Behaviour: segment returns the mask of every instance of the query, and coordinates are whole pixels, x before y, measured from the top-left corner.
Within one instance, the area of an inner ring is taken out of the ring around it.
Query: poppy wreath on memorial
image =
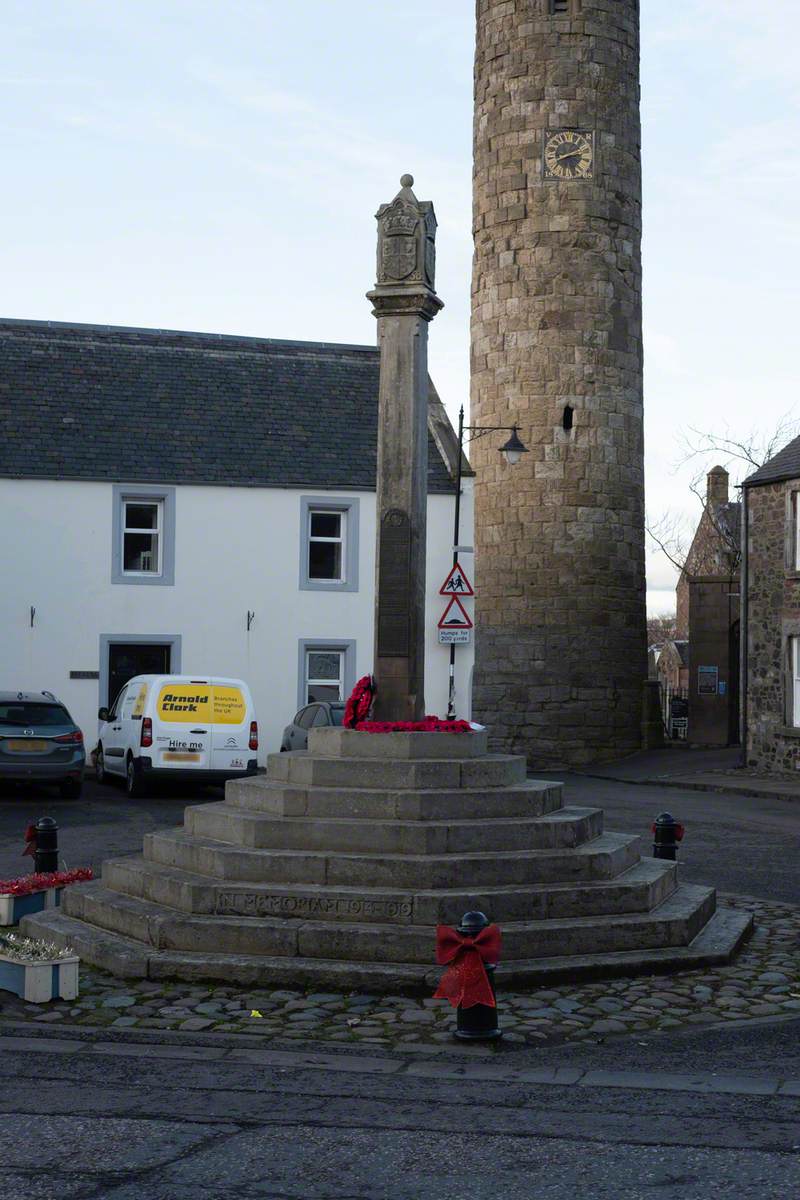
[[[402,722],[362,721],[356,727],[358,731],[373,733],[412,732],[433,732],[468,733],[472,731],[469,722],[462,720],[448,720],[433,716],[426,716],[423,721],[413,722]]]
[[[377,689],[374,677],[366,675],[357,682],[346,703],[343,724],[345,728],[354,729],[368,718]]]

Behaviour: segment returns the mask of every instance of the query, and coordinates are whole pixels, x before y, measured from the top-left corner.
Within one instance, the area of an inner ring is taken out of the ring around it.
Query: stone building
[[[779,772],[796,772],[800,763],[800,523],[798,516],[800,489],[800,440],[799,436],[745,481],[744,492],[742,581],[743,585],[743,731],[748,765]]]
[[[472,357],[471,419],[475,426],[515,427],[530,452],[513,468],[501,461],[495,436],[482,437],[472,443],[471,460],[476,472],[476,616],[475,716],[491,726],[497,747],[525,753],[533,763],[580,763],[633,751],[640,745],[643,681],[647,678],[644,551],[641,304],[641,203],[638,0],[479,0],[475,78]]]
[[[722,466],[715,466],[708,474],[703,510],[676,588],[676,624],[678,639],[688,639],[688,738],[695,745],[724,746],[739,743],[739,691],[740,663],[739,585],[741,546],[741,504],[729,498],[729,473]]]

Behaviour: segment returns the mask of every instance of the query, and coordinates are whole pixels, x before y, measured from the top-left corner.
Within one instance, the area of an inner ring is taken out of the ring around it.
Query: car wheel
[[[62,782],[59,786],[59,790],[60,794],[63,799],[79,799],[82,793],[82,780],[68,779]]]
[[[127,762],[126,779],[126,788],[128,796],[133,799],[138,798],[144,795],[146,790],[144,782],[140,773],[137,768],[133,758],[129,757]]]
[[[98,747],[95,756],[95,779],[98,784],[104,784],[107,780],[104,763],[104,756],[102,747]]]

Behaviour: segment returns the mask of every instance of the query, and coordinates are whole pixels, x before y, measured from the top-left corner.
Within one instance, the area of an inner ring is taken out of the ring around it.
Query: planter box
[[[63,887],[39,890],[25,895],[0,895],[0,926],[17,925],[22,917],[59,906]]]
[[[21,963],[0,954],[0,990],[9,991],[33,1003],[44,1003],[57,998],[72,1000],[78,996],[78,975],[79,957],[64,958],[33,963]]]

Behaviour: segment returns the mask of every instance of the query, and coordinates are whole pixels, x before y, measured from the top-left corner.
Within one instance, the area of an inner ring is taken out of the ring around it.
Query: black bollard
[[[668,812],[663,812],[656,819],[652,827],[654,837],[653,848],[653,858],[676,861],[678,844],[683,839],[685,828]]]
[[[59,864],[58,851],[58,826],[54,819],[47,817],[41,817],[36,824],[36,848],[34,861],[36,873],[49,873],[58,871]]]
[[[467,1008],[458,1005],[456,1012],[457,1020],[454,1036],[462,1040],[493,1040],[502,1037],[502,1032],[499,1028],[497,1008],[477,1003]],[[456,931],[464,936],[475,937],[491,923],[483,912],[473,911],[464,914]],[[493,995],[496,999],[495,978],[496,962],[484,965]]]

